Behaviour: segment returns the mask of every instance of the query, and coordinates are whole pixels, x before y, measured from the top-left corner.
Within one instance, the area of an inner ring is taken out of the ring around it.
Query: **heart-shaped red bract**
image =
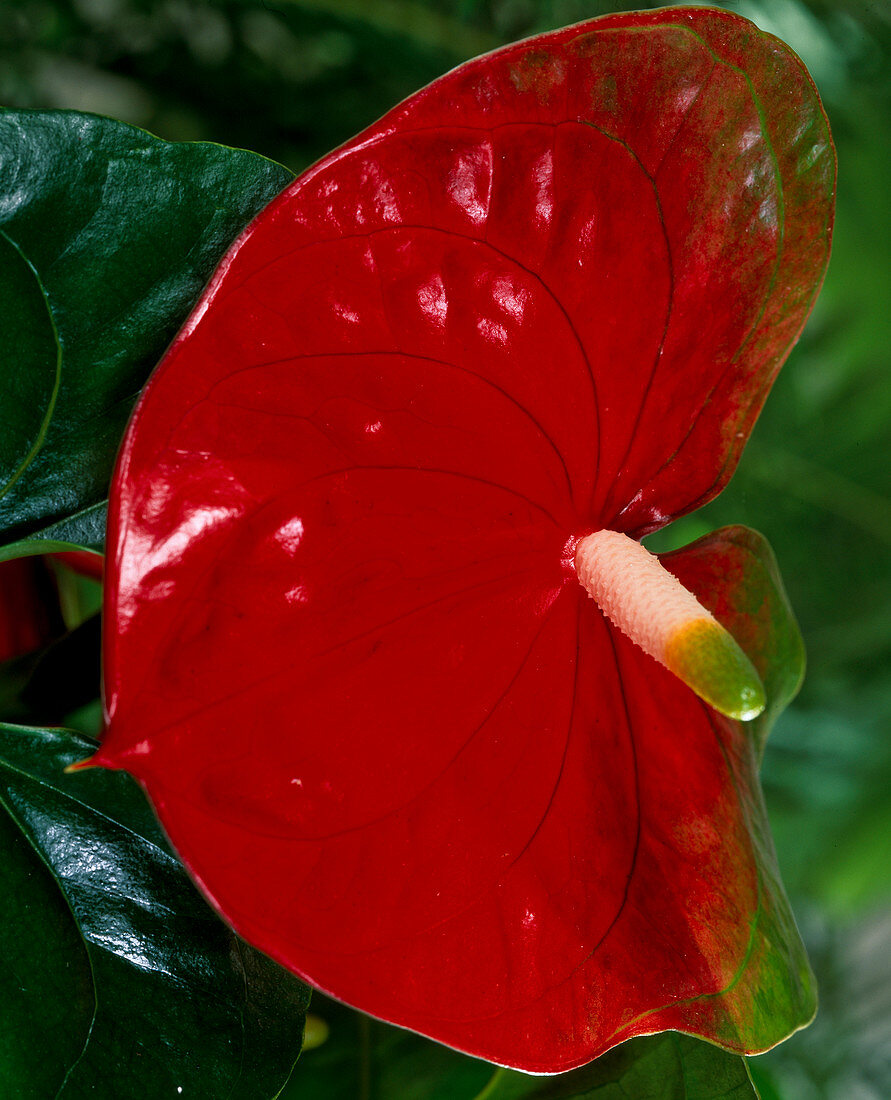
[[[548,1073],[579,1065],[626,1037],[674,1026],[736,1050],[763,1050],[811,1016],[808,969],[774,869],[757,783],[752,732],[714,713],[606,621],[578,584],[571,562],[573,539],[605,526],[638,536],[705,502],[725,485],[772,380],[812,306],[828,255],[835,164],[825,118],[808,74],[784,45],[726,12],[678,9],[597,20],[507,48],[450,72],[298,179],[238,240],[147,388],[127,435],[114,484],[109,534],[105,668],[108,732],[97,762],[129,769],[146,787],[173,842],[210,899],[242,935],[318,986],[366,1011],[500,1063]],[[743,640],[771,689],[770,659],[792,634],[780,589],[758,548],[720,538],[670,565]]]

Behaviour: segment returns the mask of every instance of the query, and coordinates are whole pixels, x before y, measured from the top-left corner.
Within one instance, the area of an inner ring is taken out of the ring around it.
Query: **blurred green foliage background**
[[[790,42],[808,65],[825,101],[838,148],[840,171],[835,246],[826,285],[807,330],[782,373],[730,487],[711,505],[648,541],[652,549],[673,548],[725,523],[747,523],[767,535],[776,552],[809,649],[809,673],[800,697],[775,729],[762,772],[781,865],[821,985],[821,1011],[814,1026],[752,1064],[764,1100],[886,1100],[891,1094],[891,670],[891,369],[891,1],[882,0],[741,0],[722,4]],[[510,40],[614,10],[658,6],[591,0],[3,0],[0,4],[0,102],[8,106],[76,108],[121,118],[171,140],[205,139],[252,148],[298,171],[361,129],[402,98],[461,61]],[[84,729],[95,720],[95,708],[80,712]]]

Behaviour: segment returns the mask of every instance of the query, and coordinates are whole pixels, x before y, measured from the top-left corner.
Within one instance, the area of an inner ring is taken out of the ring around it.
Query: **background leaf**
[[[0,562],[0,722],[48,725],[64,725],[70,713],[99,699],[100,663],[99,664],[101,585],[95,578],[82,576],[58,558],[33,556],[13,561]],[[86,731],[99,733],[97,726]]]
[[[0,988],[3,994],[0,1009],[0,1062],[4,1095],[14,1100],[45,1100],[57,1091],[71,1065],[77,1061],[87,1040],[95,1008],[89,958],[61,891],[10,816],[0,808],[0,842],[4,858],[0,862]]]
[[[39,722],[51,726],[64,724],[68,715],[99,697],[100,677],[99,649],[100,645],[100,616],[94,615],[70,631],[64,632],[42,647],[0,666],[0,722]]]
[[[61,551],[80,550],[103,551],[105,538],[106,500],[88,507],[58,522],[36,530],[28,537],[0,546],[0,562],[23,556]]]
[[[539,1081],[506,1070],[497,1074],[490,1087],[476,1100],[630,1100],[746,1100],[757,1096],[747,1069],[746,1060],[726,1053],[697,1039],[673,1031],[632,1040],[614,1049],[590,1065],[565,1075]]]
[[[6,306],[0,346],[0,374],[5,384],[4,400],[0,406],[0,469],[3,473],[0,483],[0,498],[6,496],[27,469],[40,447],[53,413],[60,381],[61,353],[54,322],[37,274],[19,249],[4,233],[0,233],[0,294]]]
[[[208,144],[171,144],[118,122],[75,113],[2,111],[0,119],[0,288],[9,304],[0,349],[0,436],[0,531],[7,542],[26,538],[97,547],[96,508],[101,508],[119,440],[136,395],[235,234],[291,179],[288,170],[255,154]]]
[[[709,1044],[672,1031],[623,1043],[587,1067],[552,1077],[535,1077],[508,1070],[492,1070],[491,1066],[354,1011],[317,993],[311,1009],[329,1028],[329,1036],[318,1049],[304,1051],[298,1070],[284,1091],[280,1100],[387,1100],[404,1097],[413,1100],[627,1100],[745,1100],[756,1096],[743,1058],[725,1053]]]
[[[59,593],[52,568],[45,561],[33,560],[0,563],[0,666],[28,654],[44,646],[65,631]]]
[[[327,1039],[316,1049],[305,1051],[294,1075],[282,1095],[281,1100],[371,1100],[407,1097],[417,1100],[472,1100],[488,1083],[493,1075],[493,1066],[425,1039],[414,1033],[388,1025],[351,1009],[320,994],[313,994],[312,1015],[323,1020],[329,1031]]]
[[[241,941],[207,907],[168,848],[139,789],[124,776],[97,773],[63,774],[63,768],[94,750],[96,744],[65,730],[30,729],[0,726],[0,827],[12,846],[4,854],[3,990],[0,996],[4,1040],[15,1053],[3,1062],[3,1095],[12,1099],[117,1095],[152,1100],[165,1095],[259,1100],[275,1095],[287,1079],[300,1048],[309,989]]]

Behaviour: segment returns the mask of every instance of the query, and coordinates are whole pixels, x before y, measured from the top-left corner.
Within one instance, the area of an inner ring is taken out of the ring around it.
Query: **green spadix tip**
[[[604,529],[583,537],[577,544],[574,563],[580,582],[608,618],[646,653],[664,665],[707,703],[728,717],[745,721],[755,718],[766,708],[765,692],[757,671],[731,635],[685,587],[661,563],[658,558],[624,533]]]
[[[665,653],[665,665],[707,703],[726,716],[737,720],[750,721],[762,713],[766,705],[766,696],[762,682],[754,666],[730,634],[712,618],[696,618],[677,628],[666,642]]]

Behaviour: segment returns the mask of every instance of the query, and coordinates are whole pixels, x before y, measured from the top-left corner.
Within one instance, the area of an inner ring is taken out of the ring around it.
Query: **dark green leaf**
[[[140,790],[123,774],[91,771],[65,776],[64,767],[95,750],[94,742],[67,731],[0,726],[0,798],[4,835],[18,826],[31,849],[4,849],[5,925],[0,1010],[4,1043],[14,1043],[15,1057],[5,1058],[0,1071],[0,1093],[11,1100],[119,1096],[135,1100],[182,1096],[211,1100],[268,1100],[283,1086],[300,1049],[309,989],[235,936],[205,904],[166,845]],[[46,929],[46,956],[33,957]]]
[[[32,532],[31,536],[0,547],[0,562],[14,558],[30,555],[82,549],[104,552],[105,528],[107,502],[104,500],[58,522]]]
[[[93,615],[75,628],[54,639],[41,649],[0,665],[0,721],[21,723],[28,722],[56,725],[62,724],[66,714],[83,706],[100,696],[100,616]]]
[[[0,1092],[10,1100],[42,1100],[54,1096],[68,1069],[77,1060],[87,1040],[94,1010],[89,960],[66,901],[39,858],[11,818],[0,809],[0,969]]]
[[[492,1077],[493,1067],[489,1064],[459,1053],[417,1035],[370,1018],[318,994],[313,994],[312,1015],[325,1022],[329,1030],[328,1038],[320,1047],[305,1052],[280,1100],[396,1100],[472,1100]]]
[[[41,447],[53,415],[58,392],[61,372],[61,351],[52,315],[36,272],[16,244],[0,230],[0,299],[4,304],[4,323],[0,328],[0,377],[3,381],[4,399],[0,405],[0,499],[6,496],[25,473]]]
[[[99,523],[118,442],[137,394],[236,233],[292,178],[286,169],[255,154],[211,144],[168,143],[122,123],[79,113],[3,110],[0,114],[0,285],[5,307],[0,346],[0,529],[4,542],[31,538],[94,548],[101,539]]]

